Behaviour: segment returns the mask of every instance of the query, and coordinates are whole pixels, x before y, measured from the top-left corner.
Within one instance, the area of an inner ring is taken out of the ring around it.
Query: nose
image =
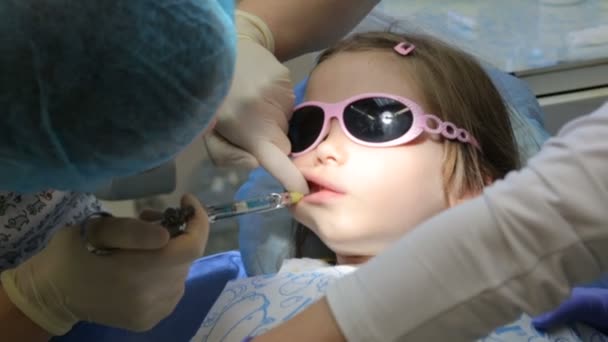
[[[339,164],[343,163],[346,159],[345,141],[348,139],[342,130],[336,118],[331,119],[329,132],[324,138],[324,139],[317,147],[315,151],[317,162],[322,164],[326,164],[330,163]]]

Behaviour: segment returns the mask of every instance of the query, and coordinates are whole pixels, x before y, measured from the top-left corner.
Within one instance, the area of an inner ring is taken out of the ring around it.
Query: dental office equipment
[[[207,214],[211,223],[224,219],[254,213],[258,213],[271,211],[283,208],[294,204],[303,198],[303,194],[296,192],[286,192],[282,193],[271,193],[267,195],[234,202],[206,207]],[[191,207],[183,208],[167,208],[163,214],[163,218],[160,223],[170,232],[171,238],[180,234],[185,230],[187,220],[191,218],[195,210]]]

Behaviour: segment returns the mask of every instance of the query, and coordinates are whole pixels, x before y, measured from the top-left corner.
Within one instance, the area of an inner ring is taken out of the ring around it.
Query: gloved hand
[[[169,233],[159,224],[131,218],[107,218],[91,219],[87,225],[88,240],[96,247],[121,248],[109,255],[97,256],[87,251],[77,226],[66,227],[55,234],[45,249],[17,267],[3,272],[0,277],[4,289],[10,299],[26,316],[53,335],[64,335],[79,319],[136,331],[147,331],[171,313],[183,295],[185,282],[191,263],[203,254],[208,235],[208,220],[203,208],[195,197],[187,195],[182,198],[182,206],[189,205],[195,208],[195,215],[188,221],[185,233],[169,240]]]
[[[565,324],[576,322],[582,322],[596,329],[605,334],[608,334],[608,289],[602,288],[590,288],[578,287],[573,289],[572,293],[569,299],[562,303],[556,310],[548,312],[534,318],[533,323],[536,328],[540,330],[545,330]]]
[[[259,18],[243,11],[237,11],[236,24],[238,35],[236,67],[232,84],[228,96],[220,108],[217,123],[212,134],[203,137],[210,159],[218,166],[237,166],[251,168],[261,165],[279,181],[287,190],[308,193],[308,187],[306,181],[288,157],[291,147],[286,134],[295,98],[288,69],[273,56],[274,38],[265,23]]]

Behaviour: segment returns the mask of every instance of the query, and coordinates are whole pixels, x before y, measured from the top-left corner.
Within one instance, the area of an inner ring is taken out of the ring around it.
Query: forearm
[[[300,314],[259,337],[254,339],[254,342],[302,341],[337,342],[346,341],[339,328],[329,308],[326,298],[324,297],[311,305]]]
[[[1,286],[0,287],[0,330],[1,340],[6,341],[47,341],[50,339],[51,335],[33,322],[18,309],[9,299]]]
[[[267,24],[273,34],[275,41],[275,56],[281,61],[285,61],[303,54],[325,48],[345,35],[360,22],[380,0],[293,0],[289,1],[281,0],[242,0],[237,8],[258,16]]]

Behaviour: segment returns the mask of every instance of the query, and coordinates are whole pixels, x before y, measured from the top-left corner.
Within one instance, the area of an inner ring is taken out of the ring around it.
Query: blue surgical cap
[[[192,141],[208,125],[228,90],[234,66],[236,37],[233,21],[234,4],[232,0],[113,0],[91,1],[51,0],[7,0],[0,3],[0,189],[24,192],[50,188],[65,190],[89,191],[114,177],[131,175],[156,166],[170,159]]]

